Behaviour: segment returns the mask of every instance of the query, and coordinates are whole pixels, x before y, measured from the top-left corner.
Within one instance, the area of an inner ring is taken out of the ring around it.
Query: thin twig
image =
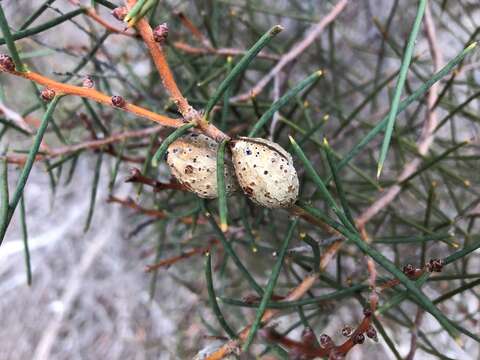
[[[145,271],[150,272],[163,267],[167,267],[172,265],[178,262],[178,261],[186,259],[199,254],[203,254],[211,250],[212,247],[219,244],[219,240],[211,240],[208,246],[197,248],[192,249],[188,251],[183,252],[179,255],[168,258],[161,261],[155,264],[147,265]]]
[[[286,65],[295,60],[308,48],[323,31],[326,27],[338,17],[344,9],[348,3],[348,0],[340,0],[333,8],[318,24],[314,25],[305,37],[300,41],[288,52],[282,56],[280,60],[270,72],[257,82],[257,84],[250,90],[244,93],[231,98],[231,102],[248,101],[253,96],[257,96],[263,89]]]
[[[403,180],[407,178],[416,171],[422,162],[421,157],[417,157],[405,165],[395,185],[391,186],[388,190],[384,192],[366,209],[362,213],[357,219],[357,225],[361,228],[383,209],[391,203],[401,191],[402,187],[399,183]],[[421,134],[417,142],[418,153],[422,156],[426,155],[435,138],[434,130],[437,125],[437,115],[433,107],[438,96],[439,84],[434,84],[428,93],[426,115]],[[432,58],[434,67],[433,71],[436,72],[441,68],[442,62],[442,54],[437,41],[435,27],[429,5],[427,7],[425,17],[425,29]]]
[[[145,129],[133,131],[127,131],[115,134],[103,139],[91,140],[80,143],[47,150],[43,149],[43,153],[36,156],[36,161],[47,159],[53,159],[57,157],[71,154],[80,151],[88,149],[93,150],[99,149],[107,145],[113,144],[131,138],[143,138],[149,135],[158,133],[165,128],[162,126],[156,126]],[[23,164],[26,158],[26,155],[9,154],[5,156],[9,163]]]
[[[57,95],[74,95],[93,100],[93,101],[128,112],[147,119],[158,123],[164,126],[177,128],[183,125],[183,121],[180,119],[175,119],[164,116],[130,103],[126,102],[119,107],[114,106],[112,103],[112,96],[109,96],[92,88],[81,87],[68,84],[61,83],[39,74],[32,71],[23,72],[11,71],[10,74],[24,78],[33,81],[38,84],[46,87],[55,91]]]
[[[229,56],[236,56],[243,55],[247,52],[245,50],[234,48],[207,48],[195,47],[180,41],[175,41],[172,45],[176,48],[187,53],[195,55],[216,55],[228,57]],[[281,58],[277,55],[273,54],[262,51],[256,57],[268,60],[278,60]]]
[[[313,286],[318,278],[320,272],[324,271],[329,262],[340,247],[342,243],[340,240],[331,244],[322,255],[321,259],[319,272],[312,273],[306,276],[299,285],[295,288],[285,297],[283,301],[294,301],[300,299]],[[239,347],[246,339],[250,330],[250,325],[241,330],[238,335],[238,339],[229,341],[220,348],[206,358],[206,360],[219,360],[232,353],[238,350]],[[280,313],[280,310],[274,309],[267,309],[264,314],[261,321],[262,325],[266,324]]]

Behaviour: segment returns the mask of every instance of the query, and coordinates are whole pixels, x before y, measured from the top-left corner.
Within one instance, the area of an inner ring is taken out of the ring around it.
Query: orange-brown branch
[[[148,22],[142,18],[136,23],[135,27],[145,43],[149,51],[162,80],[164,86],[181,113],[186,119],[189,119],[195,115],[195,111],[190,105],[179,89],[167,61],[164,53],[160,45],[154,40],[153,31]],[[136,2],[136,0],[126,0],[127,6],[130,9]]]
[[[193,23],[184,13],[179,11],[174,14],[180,19],[180,20],[183,26],[185,26],[192,34],[201,43],[206,47],[210,49],[213,49],[209,41],[203,34]]]
[[[111,97],[92,88],[81,87],[58,82],[42,75],[31,71],[25,72],[18,72],[14,71],[8,73],[22,77],[54,90],[59,95],[74,95],[89,99],[108,106],[113,107]],[[131,113],[140,117],[145,118],[165,126],[177,128],[184,124],[181,119],[175,119],[164,116],[130,103],[126,102],[125,105],[118,109]]]

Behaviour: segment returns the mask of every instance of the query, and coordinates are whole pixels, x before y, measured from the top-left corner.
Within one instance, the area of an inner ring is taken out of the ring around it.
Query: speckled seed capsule
[[[216,158],[219,144],[212,139],[202,134],[191,133],[177,139],[168,147],[167,154],[167,163],[176,179],[191,191],[197,194],[199,197],[211,199],[217,197],[217,173],[216,169],[217,165]],[[233,167],[227,159],[225,161],[225,185],[228,196],[238,190],[238,186],[235,179]]]
[[[299,180],[290,154],[276,143],[260,138],[253,138],[241,137],[231,142],[231,149],[234,166],[238,181],[245,194],[256,203],[267,208],[286,208],[292,206],[297,200],[299,188]]]

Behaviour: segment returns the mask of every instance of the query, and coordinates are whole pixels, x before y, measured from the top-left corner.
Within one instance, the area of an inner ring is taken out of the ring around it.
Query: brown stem
[[[195,55],[208,55],[231,56],[235,56],[244,55],[246,51],[241,49],[233,48],[215,48],[195,47],[180,41],[177,41],[172,44],[176,48],[187,53]],[[261,51],[256,57],[268,60],[279,60],[280,58],[279,56],[274,54],[268,53]]]
[[[114,196],[110,196],[107,201],[111,203],[117,203],[121,205],[132,209],[139,213],[147,215],[159,219],[163,219],[167,217],[166,213],[162,211],[153,209],[148,209],[141,206],[134,201],[130,198],[122,199]],[[192,217],[184,217],[180,219],[183,223],[188,224],[192,224],[194,220]],[[204,223],[205,220],[199,219],[198,224]]]
[[[184,252],[180,255],[168,258],[161,261],[155,264],[151,265],[147,265],[145,271],[149,272],[153,271],[162,267],[167,267],[176,263],[181,260],[189,258],[198,254],[203,254],[211,250],[212,247],[217,245],[220,242],[217,240],[212,240],[208,246],[200,248],[195,248],[191,250]]]
[[[74,95],[89,99],[108,106],[117,108],[122,110],[153,121],[165,126],[177,128],[183,125],[185,123],[180,119],[175,119],[164,116],[130,103],[126,102],[120,107],[115,107],[112,103],[112,97],[98,91],[92,88],[81,87],[58,82],[32,71],[22,72],[11,71],[10,74],[24,78],[51,89],[55,91],[57,95]]]
[[[131,168],[131,175],[124,181],[127,182],[140,183],[146,185],[151,186],[156,193],[162,190],[168,189],[185,191],[189,191],[185,186],[179,183],[162,183],[155,179],[153,179],[142,174],[140,170],[136,168]]]
[[[193,23],[183,12],[179,11],[174,14],[180,19],[180,20],[183,26],[185,26],[199,42],[203,45],[208,49],[213,49],[213,48],[210,42],[203,34]]]

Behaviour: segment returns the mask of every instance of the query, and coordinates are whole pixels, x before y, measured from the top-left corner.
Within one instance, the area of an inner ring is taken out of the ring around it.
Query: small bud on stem
[[[436,258],[435,259],[431,259],[426,265],[428,271],[431,272],[441,272],[443,268],[444,262],[443,264],[443,260]]]
[[[111,11],[113,17],[122,22],[128,13],[128,9],[125,7],[118,7],[114,9]]]
[[[411,264],[408,264],[403,267],[403,270],[402,270],[405,275],[410,278],[414,276],[416,272],[416,271],[415,267]]]
[[[153,34],[154,40],[158,43],[163,44],[166,40],[167,39],[169,30],[168,27],[167,23],[164,23],[159,25],[153,30]]]
[[[41,99],[46,102],[50,102],[54,98],[56,94],[54,90],[47,87],[43,89],[40,94]]]
[[[111,97],[111,102],[113,106],[121,108],[125,106],[126,104],[126,103],[123,97],[116,95]]]
[[[85,88],[93,88],[95,84],[92,78],[88,76],[86,77],[85,77],[82,83],[82,86]]]
[[[352,338],[353,343],[356,344],[363,344],[365,340],[365,336],[361,333],[354,335]]]
[[[2,70],[10,72],[15,71],[15,65],[12,58],[9,55],[5,54],[0,54],[0,67]]]

